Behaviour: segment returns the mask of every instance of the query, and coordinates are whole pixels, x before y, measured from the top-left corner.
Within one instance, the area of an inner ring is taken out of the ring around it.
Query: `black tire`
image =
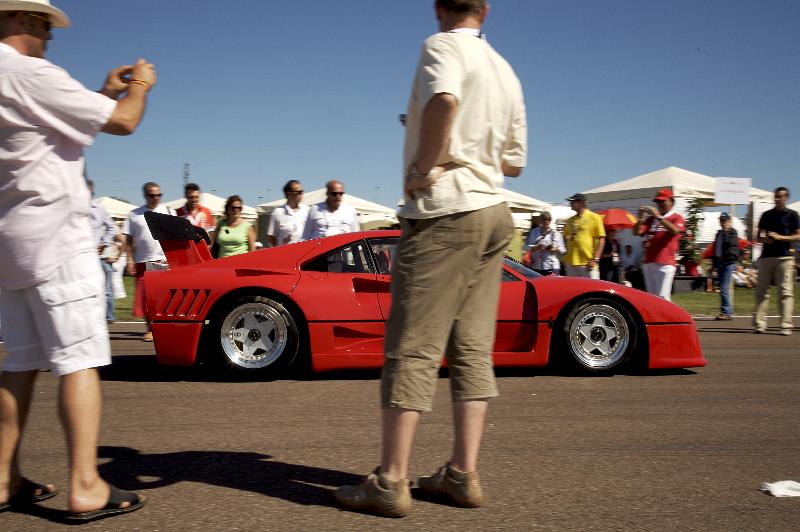
[[[559,343],[562,359],[568,366],[581,372],[597,374],[606,374],[618,371],[630,363],[636,350],[637,338],[637,323],[626,309],[614,301],[598,298],[581,301],[574,305],[564,320],[562,331],[563,337]]]
[[[285,370],[292,365],[299,350],[300,338],[299,330],[293,317],[280,302],[261,296],[244,296],[223,308],[211,323],[208,339],[213,347],[217,360],[233,371],[275,375]]]

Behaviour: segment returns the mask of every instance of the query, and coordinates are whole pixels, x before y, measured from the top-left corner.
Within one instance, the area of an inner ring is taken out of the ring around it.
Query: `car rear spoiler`
[[[170,269],[201,263],[213,260],[209,249],[210,239],[205,229],[194,226],[190,221],[184,218],[150,211],[143,215],[153,238],[159,242],[166,256]]]

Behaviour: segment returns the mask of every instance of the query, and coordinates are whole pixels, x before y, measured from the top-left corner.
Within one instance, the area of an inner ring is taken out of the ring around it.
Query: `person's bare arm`
[[[130,235],[125,235],[125,242],[123,247],[123,251],[127,256],[126,268],[129,275],[135,275],[134,251],[135,247],[133,237]]]
[[[518,177],[522,174],[523,168],[508,165],[503,162],[501,168],[504,175],[508,177]]]
[[[594,252],[592,260],[588,264],[589,267],[593,267],[598,264],[597,258],[601,257],[602,251],[604,247],[605,243],[605,237],[599,237],[597,240],[597,246]]]
[[[766,234],[767,238],[775,241],[792,242],[800,242],[800,229],[798,229],[795,234],[791,235],[782,235],[778,233],[769,230]]]
[[[248,237],[248,251],[250,252],[255,251],[256,247],[256,234],[254,229],[252,225],[248,229],[247,239]]]
[[[124,89],[125,95],[118,103],[107,123],[103,126],[102,131],[109,134],[118,135],[129,135],[133,133],[139,124],[144,114],[147,98],[147,94],[152,86],[156,84],[157,78],[154,66],[140,58],[130,70],[130,79],[124,77],[128,67],[120,67],[111,71],[101,92],[109,96],[115,93],[119,96],[122,92],[120,84],[126,84]]]
[[[458,106],[457,99],[449,93],[439,93],[432,97],[425,106],[421,120],[419,145],[416,158],[413,164],[414,168],[409,168],[406,178],[405,189],[408,194],[416,190],[428,188],[441,173],[441,169],[434,166],[440,155],[447,145]]]

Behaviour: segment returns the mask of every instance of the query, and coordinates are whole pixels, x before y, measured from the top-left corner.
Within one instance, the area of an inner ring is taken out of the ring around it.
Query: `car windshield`
[[[541,275],[535,271],[516,261],[507,256],[503,258],[505,265],[512,269],[523,276],[528,279],[535,279],[541,277]]]

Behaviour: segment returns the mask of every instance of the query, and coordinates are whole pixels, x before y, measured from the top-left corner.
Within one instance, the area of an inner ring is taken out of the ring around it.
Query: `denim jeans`
[[[720,289],[721,301],[721,305],[720,310],[722,314],[729,316],[733,314],[730,297],[731,281],[732,274],[736,267],[736,263],[730,263],[728,264],[718,264],[718,277]]]
[[[106,321],[113,321],[115,318],[115,300],[113,290],[113,265],[109,263],[105,260],[101,259],[100,261],[105,275],[106,299]]]

